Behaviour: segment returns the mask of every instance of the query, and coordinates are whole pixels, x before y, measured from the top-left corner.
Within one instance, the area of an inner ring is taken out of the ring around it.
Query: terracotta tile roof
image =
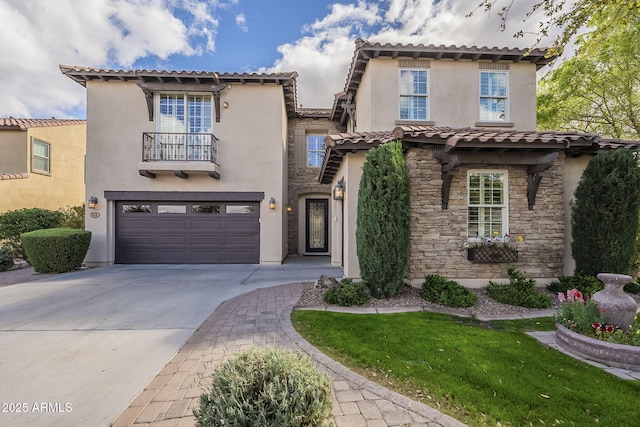
[[[48,119],[18,118],[11,117],[7,118],[0,118],[0,130],[25,130],[30,128],[39,127],[66,126],[64,125],[82,125],[86,124],[86,120],[70,119],[60,119],[52,118]]]
[[[262,84],[277,84],[283,86],[287,112],[291,118],[296,113],[296,80],[298,76],[297,72],[265,73],[223,73],[208,71],[146,70],[118,70],[77,66],[59,65],[61,72],[79,84],[86,87],[86,82],[95,80],[108,81],[133,81],[143,83],[150,83],[190,85],[209,85],[238,83],[243,84],[253,83]]]
[[[325,118],[329,119],[331,113],[331,109],[311,108],[303,108],[299,107],[296,111],[296,116],[302,118]]]
[[[458,149],[517,149],[553,151],[561,150],[571,154],[592,153],[602,149],[640,149],[640,141],[626,141],[614,139],[603,139],[599,135],[574,132],[533,131],[475,128],[458,128],[427,126],[398,126],[393,131],[381,132],[341,133],[325,137],[325,155],[320,174],[320,183],[330,183],[340,165],[345,154],[357,150],[366,150],[396,140],[402,140],[405,144],[420,145],[433,145],[440,146],[446,151]]]
[[[337,119],[344,118],[343,110],[341,105],[348,94],[355,95],[367,65],[370,59],[382,57],[420,60],[439,60],[444,59],[456,61],[487,61],[529,62],[535,64],[538,70],[556,58],[548,55],[548,49],[543,48],[527,49],[500,47],[456,46],[413,44],[406,44],[377,43],[358,38],[355,42],[355,50],[343,92],[336,95],[332,111],[332,118]]]
[[[10,174],[0,174],[0,180],[24,179],[29,177],[27,173],[12,173]]]

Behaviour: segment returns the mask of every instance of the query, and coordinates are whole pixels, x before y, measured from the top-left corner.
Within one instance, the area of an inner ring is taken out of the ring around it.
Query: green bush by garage
[[[91,232],[83,230],[64,228],[53,228],[33,231],[21,234],[20,238],[24,249],[35,271],[39,273],[60,273],[72,271],[80,268],[88,250],[91,238]]]

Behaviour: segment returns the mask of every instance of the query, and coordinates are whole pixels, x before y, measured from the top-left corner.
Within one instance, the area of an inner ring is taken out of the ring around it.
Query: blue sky
[[[58,66],[62,64],[114,69],[201,70],[224,72],[298,72],[297,87],[298,103],[306,107],[331,108],[334,94],[343,90],[357,37],[361,37],[375,42],[388,43],[515,47],[528,47],[535,40],[533,36],[523,39],[513,39],[512,34],[521,29],[534,31],[538,24],[535,17],[523,22],[524,14],[535,0],[521,0],[512,8],[509,26],[505,32],[499,31],[499,20],[495,11],[489,14],[479,11],[469,18],[465,17],[480,0],[110,0],[0,0],[0,38],[3,42],[3,52],[0,58],[0,117],[32,117],[85,118],[85,89],[60,74]],[[498,7],[509,0],[498,0]]]

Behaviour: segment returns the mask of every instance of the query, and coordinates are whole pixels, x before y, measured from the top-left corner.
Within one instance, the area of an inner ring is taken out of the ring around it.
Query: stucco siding
[[[415,68],[428,69],[428,94],[429,116],[426,121],[411,121],[412,124],[435,124],[435,126],[468,127],[483,126],[479,121],[480,67],[481,62],[440,60],[415,61]],[[412,68],[412,61],[383,58],[376,58],[369,61],[358,90],[356,99],[358,132],[390,130],[399,124],[399,68]],[[536,80],[536,68],[534,64],[526,63],[504,63],[508,70],[509,82],[508,117],[504,126],[527,130],[534,130],[536,126],[536,107],[535,102]],[[485,125],[499,126],[493,122]]]
[[[228,108],[221,108],[220,123],[213,122],[213,133],[218,139],[218,161],[221,169],[219,181],[204,174],[191,173],[187,179],[178,178],[171,173],[157,174],[155,180],[139,175],[139,166],[142,159],[142,133],[156,131],[156,121],[150,122],[144,94],[134,82],[102,82],[92,81],[87,84],[88,97],[87,114],[88,118],[87,197],[94,195],[104,201],[104,191],[142,191],[155,192],[166,191],[193,192],[264,192],[265,199],[261,204],[261,263],[280,263],[284,257],[285,223],[283,217],[286,189],[282,179],[286,174],[286,133],[287,121],[281,85],[232,85],[221,93],[221,104],[228,102]],[[100,204],[98,208],[99,217],[87,219],[87,226],[94,234],[94,240],[87,259],[96,264],[112,263],[114,259],[114,202]],[[272,197],[277,201],[277,210],[269,210],[267,201]]]
[[[0,137],[5,143],[5,134],[10,133],[9,139],[12,150],[11,156],[16,165],[0,171],[0,173],[24,173],[28,178],[0,180],[0,212],[29,208],[38,208],[56,210],[67,207],[81,205],[84,201],[85,125],[68,125],[65,126],[37,127],[17,132],[0,132]],[[49,161],[50,173],[46,174],[34,172],[31,165],[32,142],[35,139],[50,145],[50,156]]]

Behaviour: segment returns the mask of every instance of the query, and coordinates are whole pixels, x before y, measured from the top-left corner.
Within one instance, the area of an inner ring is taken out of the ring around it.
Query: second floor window
[[[399,118],[402,120],[429,120],[428,97],[428,70],[402,69],[399,72]]]
[[[318,167],[322,166],[323,159],[324,155],[324,135],[307,135],[307,167]]]
[[[50,173],[50,144],[34,139],[32,147],[32,171],[34,172],[48,174]]]
[[[200,133],[212,133],[212,110],[211,95],[165,94],[160,94],[160,108],[158,131],[163,132]]]
[[[484,71],[480,71],[480,121],[508,121],[508,72]]]
[[[211,136],[212,130],[212,95],[175,93],[159,95],[159,109],[157,129],[162,134],[158,136],[155,148],[157,152],[155,158],[163,160],[210,160],[212,156]]]

